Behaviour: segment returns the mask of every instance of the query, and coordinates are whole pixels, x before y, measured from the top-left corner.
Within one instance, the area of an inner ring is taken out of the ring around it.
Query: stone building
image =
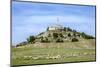
[[[49,26],[48,28],[49,32],[51,30],[63,30],[65,28],[63,26],[56,24],[55,25]]]

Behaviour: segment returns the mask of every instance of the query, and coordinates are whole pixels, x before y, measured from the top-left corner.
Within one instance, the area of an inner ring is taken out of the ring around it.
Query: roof
[[[49,28],[63,28],[63,26],[58,24],[54,24],[56,25],[49,26]]]

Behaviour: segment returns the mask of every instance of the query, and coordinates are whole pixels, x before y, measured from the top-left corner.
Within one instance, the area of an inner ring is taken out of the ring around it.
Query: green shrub
[[[28,44],[29,43],[25,41],[23,42],[22,42],[16,45],[16,47],[23,46]]]
[[[63,42],[63,39],[62,38],[58,38],[57,37],[56,42]]]
[[[72,31],[72,29],[68,27],[67,29],[68,31]]]
[[[72,34],[68,33],[68,37],[71,37],[71,35]]]
[[[49,32],[48,37],[51,37],[51,34]]]
[[[46,43],[50,42],[47,37],[42,37],[41,40],[42,43]]]
[[[53,33],[53,37],[54,39],[58,38],[58,33]]]
[[[59,36],[63,38],[64,37],[62,33],[60,33]]]
[[[83,38],[88,39],[94,39],[94,37],[86,34],[83,32],[82,31],[81,35]]]
[[[72,41],[72,42],[76,42],[79,41],[77,38],[73,38]]]
[[[35,37],[33,36],[29,36],[29,38],[27,38],[27,42],[30,43],[34,43],[35,41]]]
[[[49,31],[49,27],[47,27],[47,31]]]
[[[76,33],[73,33],[73,36],[76,37]]]
[[[64,27],[64,31],[66,31],[66,29],[68,28]]]

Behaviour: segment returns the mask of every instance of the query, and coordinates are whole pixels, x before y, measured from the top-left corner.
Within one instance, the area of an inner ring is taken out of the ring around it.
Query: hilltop
[[[27,38],[27,42],[22,42],[17,45],[17,46],[30,44],[31,42],[31,44],[39,42],[42,43],[50,43],[54,42],[57,43],[57,42],[61,43],[62,42],[63,43],[64,42],[68,43],[66,42],[73,42],[84,41],[86,39],[94,39],[96,38],[90,35],[88,35],[83,32],[79,32],[75,30],[68,27],[64,27],[60,25],[56,24],[57,25],[54,25],[47,27],[47,30],[43,32],[42,32],[39,34],[35,36],[32,35]]]
[[[95,37],[88,35],[83,32],[79,32],[68,27],[64,27],[60,25],[56,25],[48,27],[46,31],[42,32],[36,36],[31,35],[31,36],[28,37],[26,42],[22,42],[17,45],[16,47],[12,48],[12,65],[19,65],[36,64],[42,64],[57,63],[74,62],[93,61],[97,60],[94,58],[96,58],[95,53],[95,45],[96,47],[95,41]]]

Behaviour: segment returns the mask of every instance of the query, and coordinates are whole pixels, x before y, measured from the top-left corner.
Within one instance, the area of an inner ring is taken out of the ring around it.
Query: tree
[[[58,38],[58,33],[53,33],[53,37],[54,39]]]
[[[66,31],[66,27],[64,27],[64,31]]]
[[[72,42],[76,42],[79,41],[77,38],[73,38],[72,41]]]
[[[47,27],[47,31],[49,31],[49,27]]]
[[[73,36],[76,37],[76,33],[73,33]]]
[[[94,37],[86,34],[83,32],[82,31],[81,35],[83,38],[88,39],[94,39]]]
[[[16,47],[21,46],[23,46],[29,44],[25,41],[22,42],[16,45]]]
[[[60,37],[56,39],[56,42],[63,42],[63,39]]]
[[[50,42],[47,37],[42,37],[41,40],[42,43],[46,43]]]
[[[68,27],[67,29],[68,31],[72,31],[72,29]]]
[[[59,36],[63,38],[64,37],[62,33],[60,33]]]
[[[75,33],[78,31],[74,30],[72,31]]]
[[[51,34],[49,32],[48,37],[51,37]]]
[[[68,37],[71,37],[71,35],[72,34],[68,33]]]
[[[83,33],[82,31],[81,35],[84,39],[86,35],[84,32]]]
[[[27,38],[27,42],[30,43],[34,43],[35,41],[35,37],[33,36],[29,36],[29,38]]]
[[[94,39],[95,37],[89,35],[88,34],[87,39]]]

